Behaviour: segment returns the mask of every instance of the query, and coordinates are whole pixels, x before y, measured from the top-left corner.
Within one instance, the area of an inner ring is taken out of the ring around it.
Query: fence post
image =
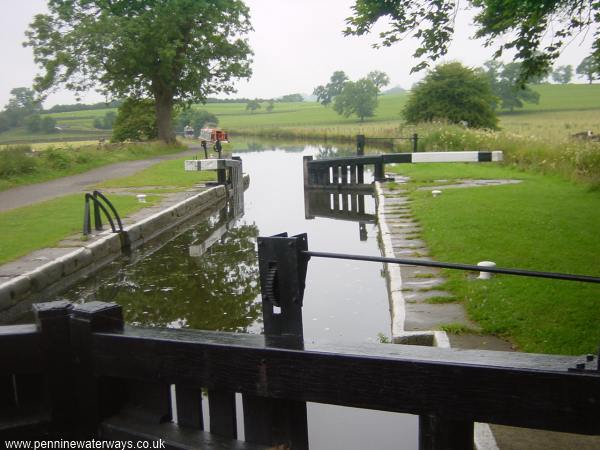
[[[284,346],[288,348],[303,349],[302,304],[308,259],[300,253],[308,248],[306,234],[290,237],[285,234],[258,239],[259,263],[263,311],[264,331],[267,345],[274,347]],[[263,445],[282,446],[293,449],[308,449],[308,429],[305,402],[244,395],[244,416],[246,441]],[[269,368],[268,361],[264,361],[261,368],[268,380]]]
[[[41,344],[47,359],[47,397],[51,406],[51,427],[54,432],[64,436],[74,436],[71,425],[73,415],[71,402],[72,398],[70,394],[73,382],[71,367],[71,353],[69,323],[69,316],[72,306],[70,302],[64,301],[38,303],[33,305],[33,312],[38,330],[42,334]]]
[[[416,133],[414,133],[412,137],[413,148],[413,152],[418,152],[418,134]]]
[[[364,155],[365,143],[366,140],[365,135],[356,135],[357,145],[357,153],[355,153],[359,156]]]
[[[474,450],[474,423],[470,421],[457,420],[436,415],[421,415],[419,418],[419,450]]]
[[[93,372],[93,360],[92,356],[93,332],[100,332],[122,331],[124,325],[121,307],[117,304],[94,301],[87,303],[75,305],[70,320],[71,346],[75,360],[73,373],[75,378],[74,387],[76,400],[72,406],[74,418],[74,427],[80,430],[83,436],[95,436],[100,422],[102,420],[100,396],[101,388],[99,381]],[[104,410],[110,410],[113,405],[121,401],[120,393],[105,388],[102,392],[102,405]]]

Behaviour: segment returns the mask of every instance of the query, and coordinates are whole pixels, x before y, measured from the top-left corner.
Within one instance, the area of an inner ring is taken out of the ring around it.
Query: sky
[[[377,31],[384,28],[383,23],[378,25],[370,36],[344,38],[345,19],[351,15],[352,0],[245,0],[250,9],[254,30],[248,37],[254,52],[252,79],[236,81],[237,97],[260,98],[273,98],[292,93],[311,94],[316,86],[326,83],[334,71],[343,70],[353,81],[373,70],[385,71],[391,79],[390,87],[398,85],[406,90],[426,75],[424,71],[412,75],[409,70],[416,63],[411,56],[417,46],[415,41],[404,41],[388,48],[375,49],[371,46],[376,41]],[[3,63],[0,69],[0,109],[9,101],[10,90],[16,87],[30,87],[38,70],[34,63],[31,49],[22,47],[25,31],[34,15],[45,11],[46,0],[0,0],[4,6],[0,21],[0,53]],[[484,47],[481,40],[473,40],[472,11],[461,11],[457,18],[455,38],[448,54],[443,61],[459,61],[468,66],[480,66],[492,56],[493,50]],[[556,65],[572,64],[575,68],[589,52],[593,32],[584,37],[575,39],[562,54]],[[57,103],[76,103],[76,97],[68,91],[60,90],[49,96],[44,104],[47,108]],[[81,98],[84,103],[104,101],[105,97],[93,91]]]

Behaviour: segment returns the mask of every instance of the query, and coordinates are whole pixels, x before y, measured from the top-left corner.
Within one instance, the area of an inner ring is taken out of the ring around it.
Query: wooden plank
[[[129,330],[122,334],[94,333],[93,358],[96,374],[144,379],[159,379],[177,383],[183,382],[192,386],[227,387],[238,392],[266,397],[318,402],[417,414],[450,415],[457,420],[467,420],[589,434],[600,434],[600,420],[595,405],[600,404],[600,375],[566,372],[580,359],[572,357],[390,345],[351,347],[332,347],[341,353],[266,348],[263,337],[199,332],[175,332],[168,330]]]
[[[195,450],[199,449],[208,450],[220,450],[224,449],[239,450],[266,450],[267,447],[231,439],[203,431],[179,427],[171,423],[167,423],[156,426],[137,421],[127,416],[123,415],[110,418],[103,422],[100,428],[100,438],[106,440],[125,440],[157,442],[162,439],[168,449],[176,449]],[[153,448],[151,444],[149,448]]]
[[[456,420],[451,417],[429,416],[419,416],[419,450],[474,450],[474,423],[469,421],[464,421]]]
[[[204,429],[202,406],[202,390],[199,388],[190,388],[184,385],[178,385],[175,387],[176,397],[177,421],[179,426],[202,430]]]
[[[209,407],[210,423],[210,431],[217,435],[233,439],[237,438],[237,426],[235,392],[218,389],[210,389],[208,392]]]
[[[17,373],[38,373],[42,372],[46,362],[46,358],[41,349],[41,335],[38,331],[35,325],[16,325],[12,326],[0,326],[0,375],[7,375]]]
[[[74,381],[72,374],[72,358],[70,342],[70,325],[69,316],[72,306],[70,302],[64,301],[38,303],[33,305],[33,312],[41,335],[43,351],[47,359],[45,378],[46,379],[48,400],[52,406],[52,426],[53,430],[65,436],[69,436],[72,420],[72,405],[71,392]]]

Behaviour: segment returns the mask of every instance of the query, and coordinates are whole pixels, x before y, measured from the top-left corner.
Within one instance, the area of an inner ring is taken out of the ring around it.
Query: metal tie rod
[[[301,251],[304,256],[338,259],[354,260],[372,262],[377,262],[408,265],[454,269],[469,271],[487,272],[512,275],[543,278],[576,281],[591,283],[600,283],[600,277],[596,277],[585,275],[566,274],[560,273],[535,271],[495,267],[488,267],[473,265],[453,263],[449,263],[411,259],[406,259],[359,255],[308,251]]]

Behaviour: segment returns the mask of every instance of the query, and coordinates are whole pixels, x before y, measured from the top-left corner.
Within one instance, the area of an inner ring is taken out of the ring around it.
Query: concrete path
[[[64,195],[88,191],[88,186],[96,184],[111,178],[117,178],[131,175],[155,164],[162,161],[175,159],[196,154],[201,150],[199,145],[190,147],[190,149],[179,153],[160,156],[143,160],[121,162],[101,167],[79,174],[36,184],[20,186],[15,188],[0,192],[0,212],[32,204]]]

